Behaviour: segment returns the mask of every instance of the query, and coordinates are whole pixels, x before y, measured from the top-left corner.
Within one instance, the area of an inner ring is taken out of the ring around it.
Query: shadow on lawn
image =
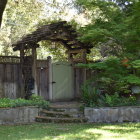
[[[123,134],[126,133],[131,133],[136,132],[136,130],[140,129],[140,127],[139,123],[122,123],[118,124],[119,123],[115,124],[112,124],[112,127],[110,126],[111,124],[105,124],[105,126],[102,126],[101,124],[100,129],[105,130],[112,132]]]
[[[59,140],[63,139],[68,140],[95,140],[93,139],[97,140],[102,134],[95,133],[95,134],[87,132],[85,131],[91,128],[93,128],[93,126],[91,124],[90,126],[86,124],[55,124],[51,123],[47,124],[47,123],[45,124],[38,124],[28,125],[10,126],[4,126],[0,127],[0,140],[54,140]]]
[[[99,131],[105,131],[116,134],[117,133],[123,134],[127,134],[131,132],[134,132],[135,130],[134,128],[130,129],[130,127],[128,130],[128,125],[120,125],[122,124],[117,125],[113,124],[112,126],[108,124],[55,124],[51,123],[53,124],[36,124],[30,125],[12,126],[4,126],[0,127],[0,140],[62,140],[97,140],[103,137],[103,133]],[[113,128],[110,127],[114,126],[113,127]],[[88,131],[91,130],[93,131]]]

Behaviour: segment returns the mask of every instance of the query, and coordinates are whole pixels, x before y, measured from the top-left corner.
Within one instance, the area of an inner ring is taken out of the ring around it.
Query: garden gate
[[[73,69],[71,65],[72,64],[70,64],[66,62],[56,62],[58,63],[53,63],[52,66],[52,94],[53,92],[52,96],[52,100],[58,101],[62,100],[63,101],[74,99],[74,84]]]

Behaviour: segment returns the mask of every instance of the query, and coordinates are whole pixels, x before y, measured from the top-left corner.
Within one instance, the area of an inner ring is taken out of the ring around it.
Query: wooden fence
[[[0,98],[5,97],[11,98],[13,99],[21,97],[25,97],[24,93],[22,92],[24,87],[22,76],[20,61],[20,58],[18,57],[0,56]],[[44,99],[48,100],[49,98],[49,83],[50,77],[49,68],[49,64],[48,60],[37,60],[37,68],[36,66],[37,72],[37,85],[38,95],[42,96]],[[90,70],[86,70],[81,68],[74,67],[74,84],[74,98],[80,98],[82,93],[81,91],[81,87],[83,84],[85,79],[84,77],[86,71],[86,79],[89,79],[92,75],[92,77],[94,76],[94,72]]]
[[[14,57],[0,56],[0,97],[5,97],[14,99],[20,97],[22,97],[21,93],[22,95],[21,88],[22,82],[21,77],[22,79],[21,73],[20,62],[20,58],[18,57]]]
[[[89,78],[94,77],[95,73],[93,70],[80,68],[76,67],[74,67],[74,93],[75,91],[74,95],[75,93],[75,98],[81,98],[82,92],[81,88],[85,81],[86,80],[91,79]]]

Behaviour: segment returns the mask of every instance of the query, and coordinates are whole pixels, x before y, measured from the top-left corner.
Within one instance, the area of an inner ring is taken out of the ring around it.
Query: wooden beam
[[[85,53],[86,51],[86,49],[74,49],[73,50],[69,50],[66,52],[72,54]]]

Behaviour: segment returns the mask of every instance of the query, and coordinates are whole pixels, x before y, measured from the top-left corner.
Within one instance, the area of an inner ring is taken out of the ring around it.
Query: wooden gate
[[[38,91],[38,95],[42,96],[45,100],[58,101],[74,100],[79,99],[81,98],[82,94],[81,86],[84,84],[85,80],[91,78],[89,77],[94,76],[94,73],[90,70],[86,70],[82,68],[74,67],[73,67],[68,63],[64,62],[60,62],[52,63],[48,60],[38,60],[37,63],[37,81]]]
[[[48,64],[49,64],[48,60],[37,60],[37,83],[38,91],[38,95],[43,97],[45,100],[49,100],[49,68]]]
[[[55,101],[65,101],[74,99],[74,84],[73,73],[73,69],[71,65],[67,62],[56,62],[58,63],[53,63],[52,66],[52,82],[53,86],[52,84],[53,89],[52,92],[53,90],[52,100]]]

